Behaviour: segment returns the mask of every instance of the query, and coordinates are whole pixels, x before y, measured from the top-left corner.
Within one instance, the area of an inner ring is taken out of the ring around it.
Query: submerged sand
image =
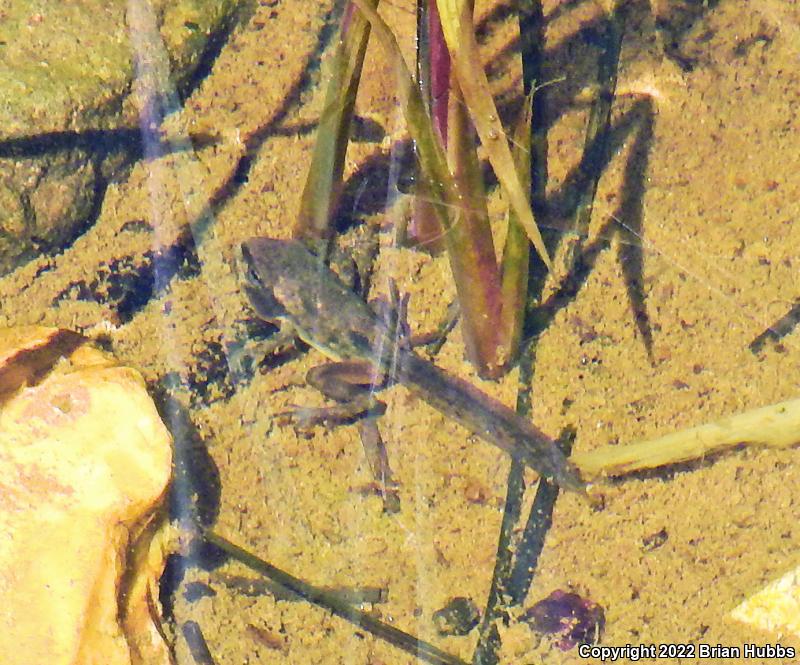
[[[154,386],[171,377],[171,396],[185,437],[208,453],[220,490],[197,481],[217,514],[214,529],[294,574],[322,586],[387,589],[387,599],[374,607],[383,619],[469,661],[477,636],[439,638],[431,616],[453,596],[467,596],[483,607],[491,580],[509,461],[397,387],[389,389],[382,427],[400,489],[401,513],[384,515],[380,499],[360,491],[372,481],[355,428],[318,429],[308,438],[271,418],[291,406],[324,403],[304,382],[305,371],[323,359],[315,351],[298,355],[237,386],[219,380],[224,346],[241,335],[248,313],[234,268],[238,243],[253,235],[289,236],[323,99],[319,59],[331,37],[324,24],[330,3],[264,2],[230,37],[209,74],[171,123],[168,133],[209,139],[136,167],[128,181],[111,187],[97,223],[60,255],[40,258],[0,281],[0,324],[53,324],[103,334],[120,360],[139,368]],[[670,35],[659,32],[647,5],[634,4],[623,49],[612,156],[600,182],[589,238],[609,238],[576,296],[559,309],[539,339],[534,366],[533,421],[553,437],[573,426],[576,451],[646,438],[796,396],[800,343],[793,327],[755,352],[750,344],[797,303],[800,109],[800,12],[783,2],[736,3],[722,0]],[[765,633],[730,620],[729,611],[764,585],[800,564],[796,495],[800,472],[790,451],[739,450],[708,460],[608,484],[604,511],[592,511],[575,495],[560,496],[526,607],[557,589],[573,589],[605,608],[603,643],[783,644],[800,647],[800,638]],[[178,590],[174,610],[177,632],[188,618],[198,622],[217,663],[412,663],[412,657],[312,605],[267,593],[246,593],[229,579],[249,572],[230,563],[214,570],[190,569]],[[598,8],[548,2],[548,48],[550,88],[550,192],[556,222],[565,183],[579,159],[597,50],[591,36]],[[392,215],[366,214],[364,201],[383,200],[393,153],[406,138],[393,91],[392,70],[374,44],[357,111],[368,131],[348,154],[348,217],[389,228]],[[445,260],[391,246],[391,233],[383,231],[375,291],[383,292],[389,274],[411,295],[410,318],[414,330],[432,330],[453,297]],[[202,271],[180,270],[148,299],[120,313],[102,302],[109,274],[135,268],[150,249],[171,245],[190,224]],[[508,109],[520,102],[513,27],[505,12],[480,6],[491,78]],[[502,663],[579,663],[577,651],[560,652],[521,623],[503,629]],[[516,373],[499,384],[480,381],[465,363],[457,330],[436,361],[513,405]],[[402,0],[384,7],[411,51],[412,10]],[[680,3],[658,3],[653,11],[678,16]],[[177,638],[179,663],[192,663],[182,636]],[[79,300],[81,281],[93,286],[96,297]],[[653,338],[650,354],[642,330]]]

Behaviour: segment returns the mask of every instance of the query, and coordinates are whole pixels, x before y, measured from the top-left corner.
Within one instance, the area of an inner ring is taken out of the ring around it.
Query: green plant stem
[[[338,47],[331,66],[332,73],[326,94],[325,105],[319,121],[311,163],[301,199],[300,208],[293,234],[297,238],[323,238],[330,235],[330,226],[341,192],[344,163],[357,93],[370,31],[369,24],[350,2],[343,15]],[[374,9],[380,0],[366,0]]]
[[[502,294],[499,331],[500,337],[498,347],[503,358],[502,366],[510,367],[519,354],[526,308],[530,259],[530,244],[523,228],[514,210],[509,208],[507,234],[503,252],[501,267],[502,275],[501,290]],[[515,128],[513,157],[521,180],[530,183],[531,163],[531,124],[533,115],[533,91],[527,96],[525,105]]]
[[[482,341],[495,339],[497,319],[490,316],[499,298],[499,280],[497,264],[487,265],[485,261],[486,251],[472,243],[461,240],[463,217],[469,200],[450,171],[447,159],[419,89],[403,59],[395,38],[390,29],[367,0],[353,0],[369,22],[376,37],[381,41],[396,69],[397,91],[410,133],[415,143],[420,166],[428,182],[438,220],[445,233],[446,247],[462,313],[462,323],[465,340],[471,340],[467,348],[477,354],[472,359],[481,375],[490,376],[494,374],[495,349]],[[485,356],[479,355],[483,349],[492,349]]]

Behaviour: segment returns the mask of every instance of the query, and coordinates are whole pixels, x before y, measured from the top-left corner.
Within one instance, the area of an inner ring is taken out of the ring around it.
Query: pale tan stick
[[[636,471],[698,459],[740,444],[774,447],[786,447],[800,443],[800,399],[795,399],[734,415],[715,422],[672,433],[658,438],[626,445],[605,446],[593,451],[573,454],[571,460],[585,476],[617,476]]]

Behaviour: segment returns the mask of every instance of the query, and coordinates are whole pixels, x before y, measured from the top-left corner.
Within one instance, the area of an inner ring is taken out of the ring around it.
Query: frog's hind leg
[[[385,513],[396,513],[400,510],[397,489],[389,463],[386,448],[377,425],[377,420],[385,411],[385,405],[374,396],[375,389],[385,385],[385,378],[376,374],[374,364],[357,361],[324,364],[313,368],[307,373],[306,382],[338,403],[327,407],[318,408],[300,407],[280,415],[287,416],[301,428],[306,429],[318,424],[335,425],[359,420],[359,433],[368,463],[375,481],[370,489],[378,493],[383,499]]]
[[[376,489],[383,501],[385,513],[394,514],[400,512],[400,501],[397,483],[394,479],[390,465],[386,446],[379,431],[375,417],[368,416],[359,423],[359,432],[366,457],[376,484]]]

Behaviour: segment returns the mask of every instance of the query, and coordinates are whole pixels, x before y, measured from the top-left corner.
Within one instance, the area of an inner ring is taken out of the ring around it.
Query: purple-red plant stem
[[[444,37],[436,1],[428,0],[427,22],[428,42],[428,54],[430,65],[430,94],[431,110],[435,126],[442,140],[442,144],[446,146],[448,139],[448,108],[451,60]]]
[[[419,6],[417,66],[418,80],[423,97],[428,103],[433,120],[433,124],[443,146],[447,144],[447,124],[450,72],[450,57],[444,37],[435,0],[418,0]],[[443,248],[442,236],[443,230],[437,219],[431,199],[431,192],[417,164],[418,177],[414,189],[414,196],[409,235],[413,242],[435,253]]]

